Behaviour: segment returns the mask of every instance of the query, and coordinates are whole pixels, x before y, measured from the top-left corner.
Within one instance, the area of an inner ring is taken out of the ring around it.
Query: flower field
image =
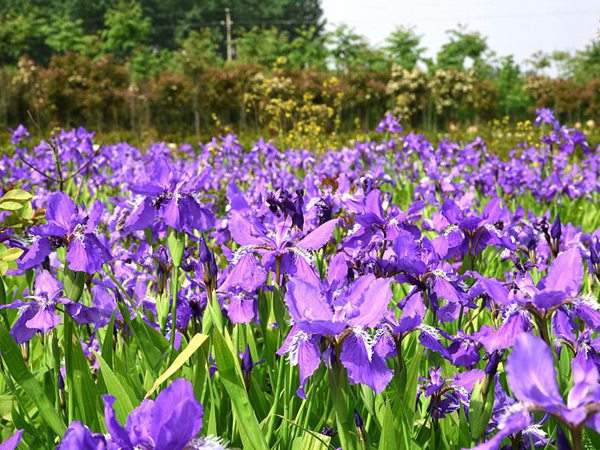
[[[155,144],[144,150],[127,144],[95,145],[93,133],[83,129],[59,132],[37,143],[23,126],[13,131],[12,146],[0,158],[0,443],[0,449],[106,449],[183,450],[224,448],[302,450],[431,449],[600,449],[600,148],[581,131],[561,125],[549,109],[539,109],[534,123],[540,139],[519,144],[502,158],[482,140],[429,142],[425,136],[406,131],[390,114],[377,126],[378,138],[330,151],[279,149],[263,139],[244,149],[232,133],[198,146]]]

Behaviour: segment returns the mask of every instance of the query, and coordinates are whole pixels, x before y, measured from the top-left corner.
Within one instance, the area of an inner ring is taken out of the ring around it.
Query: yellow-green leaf
[[[203,344],[208,339],[207,335],[198,332],[190,341],[183,351],[177,356],[173,362],[155,381],[145,397],[147,398],[153,394],[159,387],[162,384],[178,371]]]
[[[4,251],[0,252],[0,260],[5,262],[14,261],[20,257],[23,252],[23,250],[18,248],[9,248]]]
[[[24,205],[21,203],[14,201],[9,201],[11,200],[7,201],[0,201],[0,209],[6,210],[9,211],[15,211],[21,209]]]
[[[14,189],[7,192],[0,198],[0,202],[2,202],[10,200],[19,202],[23,202],[28,201],[32,199],[32,195],[29,193],[21,189]]]

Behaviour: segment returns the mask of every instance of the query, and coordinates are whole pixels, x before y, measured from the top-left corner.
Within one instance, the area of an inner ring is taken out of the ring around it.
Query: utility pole
[[[230,8],[225,8],[225,14],[226,14],[224,23],[226,30],[226,35],[227,57],[227,61],[231,61],[233,58],[233,50],[232,45],[231,30],[233,23],[231,19],[230,12]]]

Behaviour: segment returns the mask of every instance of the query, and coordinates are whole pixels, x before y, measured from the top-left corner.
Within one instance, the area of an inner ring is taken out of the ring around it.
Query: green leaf
[[[24,250],[17,248],[8,248],[0,253],[0,260],[2,261],[9,262],[14,261],[19,258],[22,254]]]
[[[68,298],[74,301],[79,301],[82,295],[84,288],[85,284],[85,280],[86,274],[83,272],[73,271],[65,267],[64,274],[65,272],[64,285],[64,292]]]
[[[169,378],[177,372],[191,357],[202,345],[208,338],[206,334],[197,333],[190,341],[183,351],[179,353],[171,365],[157,378],[152,387],[146,394],[145,398],[151,396],[154,391]]]
[[[183,256],[185,244],[185,235],[169,227],[167,242],[171,257],[173,261],[175,267],[180,267]]]
[[[78,408],[79,414],[75,415],[70,410],[69,419],[79,419],[93,429],[98,429],[99,422],[97,413],[100,399],[94,382],[91,375],[89,365],[83,353],[79,340],[73,330],[73,321],[67,313],[64,317],[65,356],[68,392],[71,397],[70,399]]]
[[[0,202],[8,201],[9,200],[21,202],[25,202],[30,200],[33,198],[31,194],[23,190],[19,189],[12,189],[4,194],[0,199]]]
[[[394,422],[394,415],[389,404],[387,402],[383,402],[382,411],[381,435],[378,448],[379,450],[396,449],[400,448],[397,432],[397,428]]]
[[[1,201],[0,204],[0,209],[10,211],[16,211],[21,209],[24,205],[21,203],[13,201]]]
[[[0,347],[2,350],[1,355],[5,362],[8,370],[18,385],[22,387],[27,394],[33,401],[37,407],[40,414],[45,423],[49,426],[56,435],[62,436],[66,428],[64,423],[54,408],[54,406],[47,396],[43,387],[33,376],[26,366],[19,348],[8,331],[2,323],[0,323]]]
[[[259,450],[267,450],[268,448],[264,436],[249,400],[244,383],[238,356],[234,351],[227,329],[224,336],[218,328],[213,328],[213,335],[214,353],[220,378],[230,399],[232,408],[240,433],[244,448]]]
[[[101,352],[102,356],[111,368],[113,367],[113,345],[114,331],[115,319],[115,315],[113,312],[110,322],[104,330],[104,338],[102,344]]]
[[[295,438],[292,443],[292,450],[326,450],[330,448],[329,444],[331,439],[329,436],[321,435],[317,436],[311,433],[305,432],[300,436]]]
[[[122,376],[117,376],[102,357],[99,353],[94,353],[100,364],[100,372],[103,380],[109,393],[116,398],[115,405],[114,404],[116,414],[121,423],[125,423],[127,416],[134,408],[137,401],[133,390],[126,382],[126,377]]]
[[[149,366],[156,374],[164,361],[169,345],[168,341],[157,331],[150,327],[138,315],[133,321],[130,317],[128,307],[122,302],[117,302],[120,311],[126,323],[132,330],[135,338],[138,342],[144,357]]]
[[[494,401],[495,387],[493,383],[488,383],[488,378],[483,378],[485,379],[476,383],[472,393],[469,408],[469,423],[471,431],[471,438],[476,441],[482,437],[485,431],[492,414]]]

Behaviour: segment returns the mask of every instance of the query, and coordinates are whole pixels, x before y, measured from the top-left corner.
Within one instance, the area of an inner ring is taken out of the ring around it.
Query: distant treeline
[[[102,131],[129,130],[137,132],[152,129],[161,134],[197,134],[212,130],[216,124],[241,129],[305,132],[297,127],[333,131],[372,127],[386,111],[392,111],[409,125],[434,128],[453,122],[472,123],[510,115],[515,120],[528,118],[537,106],[553,107],[562,120],[573,122],[600,118],[600,40],[592,41],[585,49],[572,53],[535,54],[524,64],[518,65],[511,56],[497,57],[481,34],[459,27],[448,32],[448,40],[433,58],[427,58],[419,36],[413,29],[400,27],[389,36],[384,46],[374,47],[345,25],[326,32],[319,1],[275,0],[254,1],[146,0],[135,1],[85,0],[42,1],[0,0],[0,128],[33,122],[43,128],[82,125]],[[228,6],[233,23],[229,43],[231,60],[227,61],[227,41],[223,21]]]

